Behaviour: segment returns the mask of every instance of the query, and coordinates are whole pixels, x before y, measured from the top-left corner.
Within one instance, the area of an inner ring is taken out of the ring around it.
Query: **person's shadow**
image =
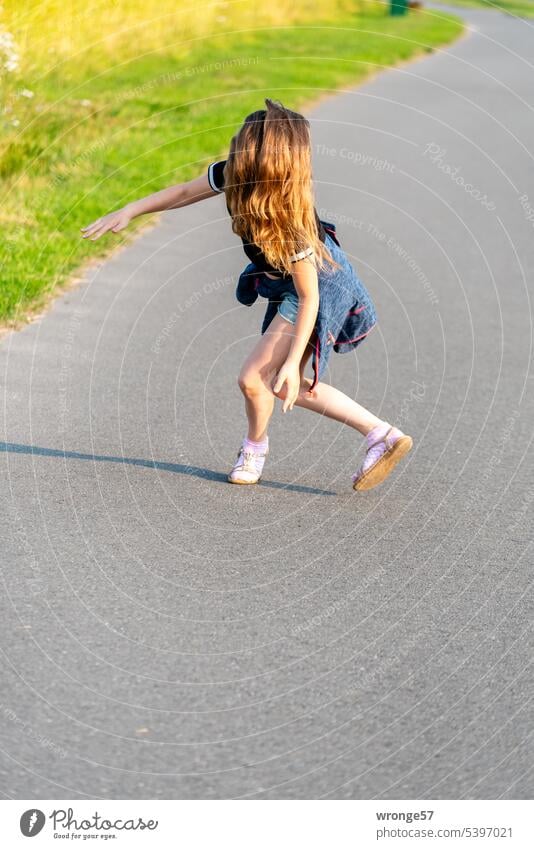
[[[101,455],[56,449],[16,443],[0,442],[0,452],[9,453],[25,454],[95,462],[107,462],[139,466],[173,473],[197,477],[210,481],[228,484],[227,475],[210,469],[185,464],[109,455]],[[337,495],[332,491],[302,485],[270,481],[262,477],[260,486],[317,495]]]

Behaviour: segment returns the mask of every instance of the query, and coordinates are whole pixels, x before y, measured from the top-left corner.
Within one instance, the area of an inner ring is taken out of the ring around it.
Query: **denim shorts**
[[[278,306],[278,311],[281,316],[295,326],[297,315],[298,305],[299,303],[297,295],[292,292],[287,292],[283,294],[281,303]]]

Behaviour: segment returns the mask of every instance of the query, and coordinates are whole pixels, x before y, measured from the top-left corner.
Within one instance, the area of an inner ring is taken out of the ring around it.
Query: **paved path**
[[[3,339],[0,350],[3,393],[2,442],[4,541],[2,610],[1,785],[6,798],[221,798],[458,798],[531,797],[534,785],[529,667],[533,654],[531,593],[533,469],[531,446],[533,414],[531,272],[534,262],[533,23],[494,13],[464,11],[473,32],[451,47],[322,101],[312,113],[318,208],[337,223],[345,246],[375,299],[381,323],[357,353],[333,357],[329,378],[385,418],[405,424],[417,447],[385,486],[362,496],[351,492],[350,477],[363,443],[352,431],[300,410],[272,421],[272,453],[263,485],[254,489],[229,486],[224,480],[245,424],[235,373],[258,332],[263,307],[245,309],[234,300],[234,281],[244,259],[219,197],[188,211],[174,211],[54,304],[43,320]]]

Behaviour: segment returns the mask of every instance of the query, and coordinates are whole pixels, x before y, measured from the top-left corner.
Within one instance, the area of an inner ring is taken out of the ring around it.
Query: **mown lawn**
[[[357,81],[378,69],[449,42],[461,32],[461,22],[450,16],[412,12],[404,17],[389,17],[384,4],[351,0],[270,0],[269,4],[242,2],[188,5],[187,0],[117,0],[84,5],[76,0],[5,0],[0,22],[1,101],[0,176],[3,184],[0,212],[1,252],[0,321],[10,324],[21,320],[44,303],[89,257],[102,256],[130,237],[145,219],[137,220],[126,235],[109,235],[96,243],[81,240],[79,229],[94,218],[137,197],[200,174],[213,159],[226,151],[229,139],[247,112],[262,107],[264,96],[272,96],[298,109],[342,85]],[[2,28],[14,37],[10,45],[1,35]]]
[[[448,5],[468,7],[482,7],[488,10],[494,10],[514,15],[520,17],[534,17],[534,0],[446,0]]]

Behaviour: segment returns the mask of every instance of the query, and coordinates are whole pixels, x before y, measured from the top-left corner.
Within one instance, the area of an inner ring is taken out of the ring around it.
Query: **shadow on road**
[[[182,464],[120,456],[91,454],[16,443],[0,442],[0,452],[24,454],[99,462],[107,462],[124,464],[149,468],[197,477],[212,481],[228,483],[226,474],[205,468]],[[261,486],[309,494],[326,495],[337,495],[336,492],[308,486],[266,480],[262,478]]]

